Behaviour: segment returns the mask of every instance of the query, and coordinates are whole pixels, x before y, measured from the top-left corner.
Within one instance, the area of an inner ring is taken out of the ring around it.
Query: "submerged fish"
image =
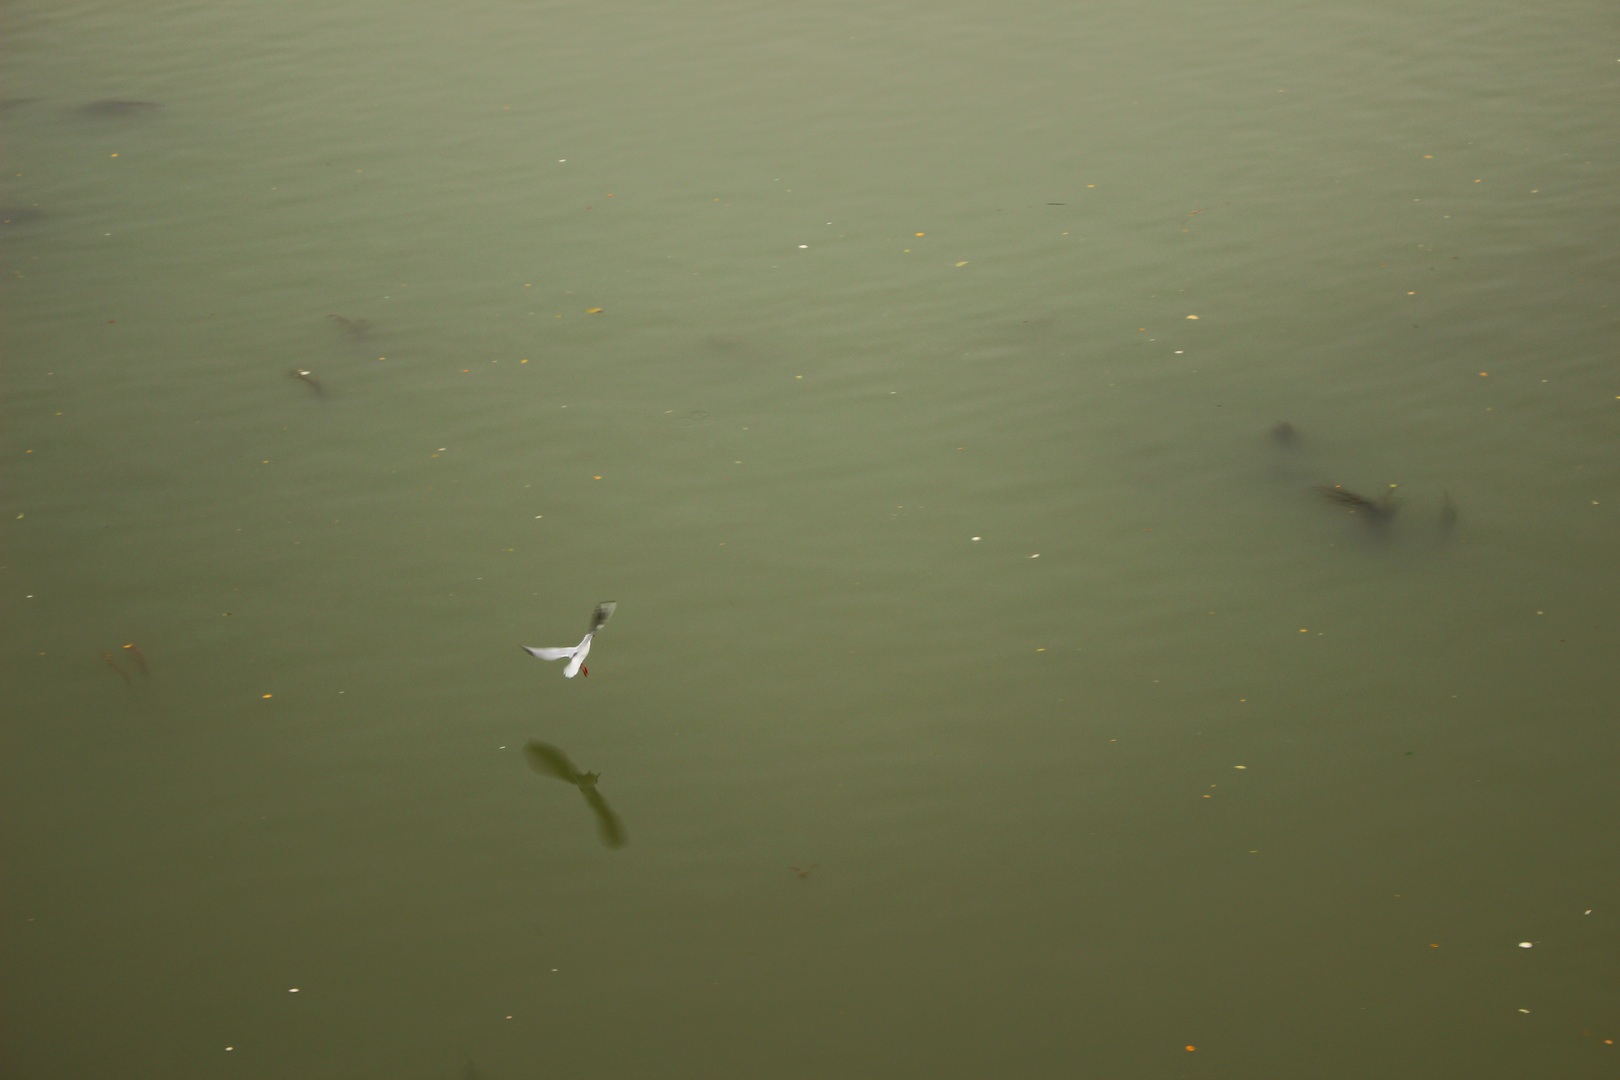
[[[570,678],[581,672],[588,676],[584,662],[590,651],[594,635],[611,616],[616,608],[616,602],[603,602],[598,604],[593,614],[589,629],[578,646],[570,647],[539,648],[520,646],[525,651],[540,659],[550,661],[565,659],[570,661],[564,671],[565,677]]]
[[[1448,492],[1444,492],[1442,505],[1439,514],[1439,527],[1442,535],[1447,535],[1455,528],[1458,518],[1458,511]]]
[[[1321,485],[1316,489],[1326,500],[1349,508],[1351,512],[1363,512],[1369,522],[1383,523],[1393,518],[1402,502],[1393,495],[1393,487],[1374,500],[1348,490],[1339,485]]]
[[[335,313],[327,317],[336,321],[338,326],[352,338],[357,339],[364,337],[371,327],[370,321],[363,319],[351,319]]]
[[[1299,436],[1297,431],[1291,423],[1284,421],[1275,425],[1270,431],[1271,438],[1278,446],[1291,447],[1298,445]]]

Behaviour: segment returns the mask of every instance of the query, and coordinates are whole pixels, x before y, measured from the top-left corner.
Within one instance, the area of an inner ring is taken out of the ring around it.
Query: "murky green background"
[[[5,81],[4,152],[4,532],[8,1075],[24,1080],[163,1078],[1495,1078],[1611,1076],[1620,1059],[1616,734],[1620,378],[1615,368],[1614,8],[1592,0],[1554,2],[754,3],[28,2],[5,6]],[[528,739],[562,747],[627,824],[629,847],[604,848],[580,793],[525,766]],[[595,602],[620,602],[579,680],[516,647],[575,644]],[[1384,529],[1317,496],[1317,483],[1405,500]],[[123,116],[82,111],[106,98],[161,103]]]

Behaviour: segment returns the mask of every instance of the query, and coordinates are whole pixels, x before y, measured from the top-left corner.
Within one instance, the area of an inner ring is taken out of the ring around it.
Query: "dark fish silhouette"
[[[1444,492],[1442,505],[1439,512],[1439,527],[1442,537],[1448,537],[1455,528],[1458,520],[1458,511],[1448,492]]]
[[[819,866],[819,863],[813,863],[806,867],[792,866],[791,869],[796,873],[799,878],[804,879],[808,877],[812,871]]]
[[[13,226],[30,223],[42,219],[45,215],[43,211],[29,207],[2,207],[0,211],[0,225]]]
[[[1384,524],[1393,518],[1402,502],[1393,495],[1393,489],[1388,490],[1376,500],[1371,499],[1346,489],[1339,485],[1321,485],[1316,489],[1326,500],[1345,507],[1354,513],[1361,513],[1369,523]]]
[[[86,115],[101,117],[121,117],[149,113],[162,107],[159,103],[144,101],[117,99],[100,99],[81,106],[79,111]]]
[[[580,772],[560,748],[537,740],[530,740],[525,747],[524,753],[530,767],[540,774],[565,781],[578,787],[585,800],[597,817],[599,836],[604,845],[611,848],[622,848],[627,842],[627,836],[622,822],[595,788],[600,774]]]
[[[1298,445],[1299,439],[1298,432],[1291,423],[1284,421],[1275,425],[1270,431],[1271,438],[1278,446],[1291,447]]]
[[[369,321],[364,319],[350,319],[341,315],[333,314],[327,317],[335,320],[337,324],[347,335],[356,340],[364,337],[371,328]]]
[[[322,384],[314,377],[313,373],[306,369],[294,368],[289,371],[289,376],[299,380],[309,386],[317,396],[325,396],[326,392]]]

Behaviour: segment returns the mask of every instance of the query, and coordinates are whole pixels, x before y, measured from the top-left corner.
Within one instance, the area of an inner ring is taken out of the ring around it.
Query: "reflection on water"
[[[109,651],[103,650],[101,655],[106,665],[112,669],[123,681],[126,686],[133,686],[133,681],[129,673],[122,667],[117,662]]]
[[[525,746],[525,755],[531,767],[541,774],[576,785],[590,808],[597,817],[599,837],[604,845],[610,848],[622,848],[627,842],[627,835],[622,822],[596,788],[600,773],[579,771],[561,748],[536,740],[532,740]]]
[[[18,1077],[217,1077],[455,1076],[469,1058],[489,1077],[1028,1076],[1292,1075],[1577,1076],[1578,1031],[1611,1038],[1612,993],[1580,963],[1612,925],[1598,902],[1613,754],[1615,461],[1606,287],[1610,68],[1570,31],[1580,4],[1495,6],[1459,37],[1463,5],[1025,4],[776,5],[397,4],[214,5],[11,2],[4,92],[7,175],[4,204],[6,708],[10,821],[5,914]],[[542,611],[561,613],[560,643],[601,595],[631,595],[640,615],[609,639],[613,678],[518,662],[509,650]],[[529,736],[528,765],[577,789],[593,817],[510,767]],[[602,757],[617,803],[555,743]]]

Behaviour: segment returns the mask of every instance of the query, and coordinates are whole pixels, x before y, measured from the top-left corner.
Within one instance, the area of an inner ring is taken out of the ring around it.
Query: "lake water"
[[[1620,378],[1615,367],[1614,13],[1610,4],[1223,2],[428,3],[20,2],[5,6],[4,160],[4,557],[8,1075],[19,1080],[1129,1078],[1598,1078],[1620,1069],[1620,874],[1615,859]],[[574,645],[599,600],[619,602],[579,679],[517,647]],[[582,788],[529,768],[531,739],[562,750]],[[603,807],[624,823],[627,846],[600,841]]]

